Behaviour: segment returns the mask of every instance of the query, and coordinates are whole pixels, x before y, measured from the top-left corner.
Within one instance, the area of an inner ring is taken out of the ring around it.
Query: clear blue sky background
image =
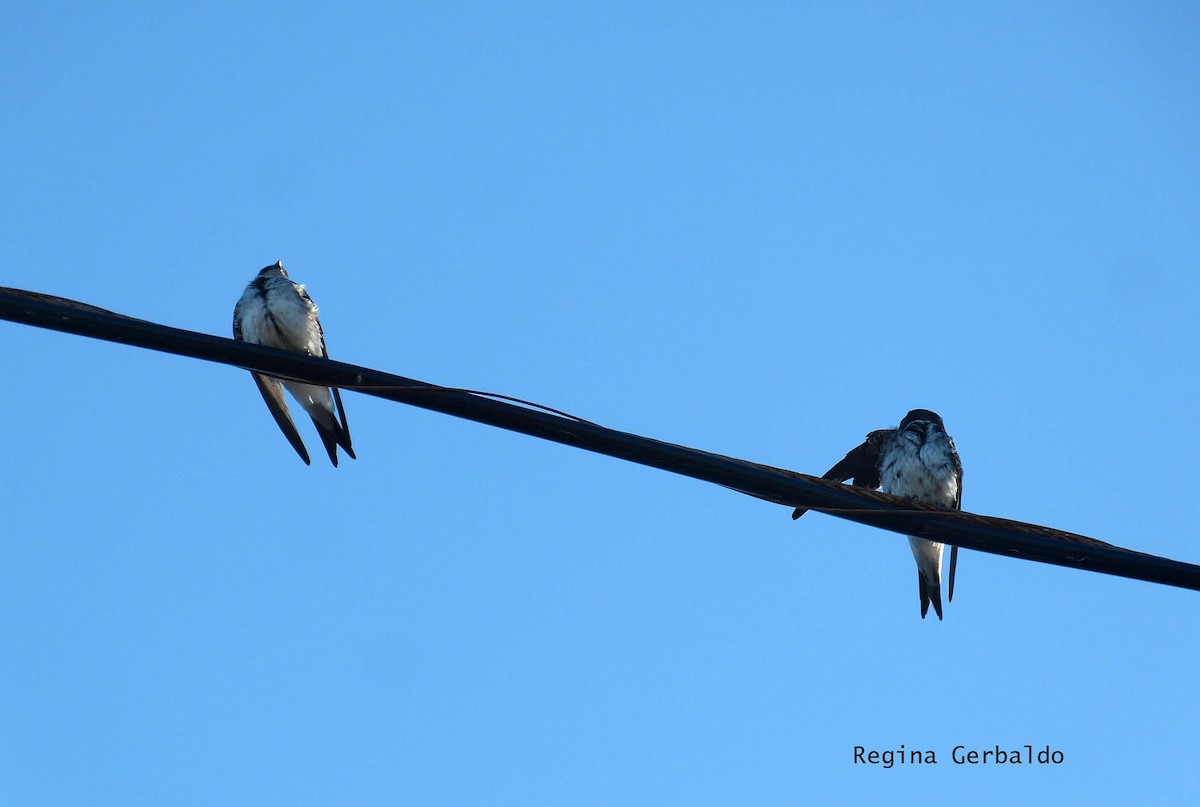
[[[892,425],[913,406],[941,411],[964,459],[966,509],[1062,527],[1168,557],[1197,561],[1197,300],[1200,296],[1200,14],[1189,4],[640,4],[71,4],[44,2],[0,6],[0,283],[75,298],[154,321],[225,335],[240,291],[259,268],[280,258],[319,303],[333,356],[438,383],[516,394],[636,433],[805,471],[822,473],[869,430]],[[7,396],[0,552],[0,802],[9,805],[615,805],[788,805],[808,802],[1173,803],[1200,798],[1197,674],[1200,594],[976,553],[961,557],[957,596],[942,622],[919,619],[914,563],[904,538],[814,514],[795,524],[784,509],[684,478],[351,393],[345,399],[359,460],[329,467],[307,422],[312,468],[296,459],[242,370],[1,323]],[[1062,766],[954,766],[952,748],[1061,749]],[[856,767],[852,749],[900,747],[936,751],[939,766]]]

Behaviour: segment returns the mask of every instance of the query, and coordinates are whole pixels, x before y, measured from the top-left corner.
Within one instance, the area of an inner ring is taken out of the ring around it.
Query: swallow
[[[248,285],[235,306],[233,317],[233,333],[236,340],[324,358],[328,355],[317,308],[303,286],[291,280],[280,261],[262,269]],[[341,447],[350,458],[355,459],[339,389],[280,379],[250,371],[273,417],[289,442],[306,464],[310,464],[309,455],[292,419],[282,393],[281,383],[310,416],[333,465],[338,466],[337,447]]]
[[[941,416],[931,411],[917,408],[906,415],[896,432],[882,445],[878,464],[881,487],[884,492],[921,502],[939,505],[957,510],[961,509],[962,481],[962,465],[953,440],[946,431]],[[926,616],[930,603],[942,620],[941,585],[941,566],[944,548],[942,543],[909,536],[910,545],[918,566],[919,593],[922,619]],[[951,546],[949,598],[952,602],[957,561],[957,547]]]
[[[853,480],[852,484],[870,489],[881,488],[884,492],[917,501],[961,510],[962,490],[962,464],[952,438],[946,431],[941,416],[929,410],[917,409],[909,412],[897,428],[873,431],[822,477],[839,482]],[[944,544],[909,535],[910,546],[917,563],[921,617],[925,618],[931,604],[940,621],[943,615],[941,596],[941,566]],[[948,601],[953,600],[958,548],[951,546]],[[808,508],[797,508],[792,517],[799,518]]]

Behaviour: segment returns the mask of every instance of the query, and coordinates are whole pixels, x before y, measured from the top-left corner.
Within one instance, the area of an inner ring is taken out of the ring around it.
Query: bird
[[[871,431],[864,441],[824,474],[823,478],[839,482],[853,480],[853,485],[870,489],[881,488],[884,492],[913,500],[960,510],[962,498],[962,464],[951,436],[946,432],[943,419],[937,413],[924,409],[913,409],[902,419],[898,428]],[[910,546],[917,563],[921,617],[925,618],[931,604],[940,621],[943,617],[941,595],[941,569],[944,547],[942,543],[909,535]],[[958,547],[951,546],[948,600],[953,601]],[[808,510],[800,507],[793,512],[792,518],[797,519]]]
[[[235,306],[233,317],[233,333],[236,340],[324,358],[328,355],[317,307],[303,286],[291,280],[281,261],[263,268],[247,286]],[[307,450],[294,424],[282,393],[281,383],[310,416],[333,465],[338,466],[337,448],[341,447],[350,458],[356,460],[339,389],[280,379],[250,371],[269,410],[288,441],[307,465],[311,463]]]

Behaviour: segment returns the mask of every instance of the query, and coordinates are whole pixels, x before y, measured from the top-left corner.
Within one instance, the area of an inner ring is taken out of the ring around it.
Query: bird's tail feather
[[[921,605],[921,615],[923,620],[926,616],[931,603],[940,621],[943,619],[943,615],[940,585],[931,585],[927,583],[923,574],[918,570],[919,590],[919,594]]]

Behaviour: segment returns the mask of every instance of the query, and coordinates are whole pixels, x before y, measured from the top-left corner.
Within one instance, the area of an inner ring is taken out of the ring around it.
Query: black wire
[[[1120,548],[1089,537],[1037,525],[959,511],[945,511],[879,493],[783,469],[672,444],[452,388],[446,388],[355,365],[283,351],[112,314],[96,307],[0,286],[0,319],[226,364],[274,376],[292,378],[316,385],[336,386],[491,425],[718,484],[744,494],[790,507],[805,507],[894,532],[936,540],[975,550],[1196,590],[1200,590],[1200,566]]]
[[[566,418],[576,422],[596,426],[600,425],[583,418],[545,405],[519,398],[498,393],[455,387],[446,387],[434,385],[403,387],[402,389],[407,392],[434,391],[451,391],[501,400],[522,405],[525,407],[539,410]],[[394,390],[399,388],[386,386],[382,387],[363,385],[357,385],[342,388],[365,393],[378,392],[384,390]]]

